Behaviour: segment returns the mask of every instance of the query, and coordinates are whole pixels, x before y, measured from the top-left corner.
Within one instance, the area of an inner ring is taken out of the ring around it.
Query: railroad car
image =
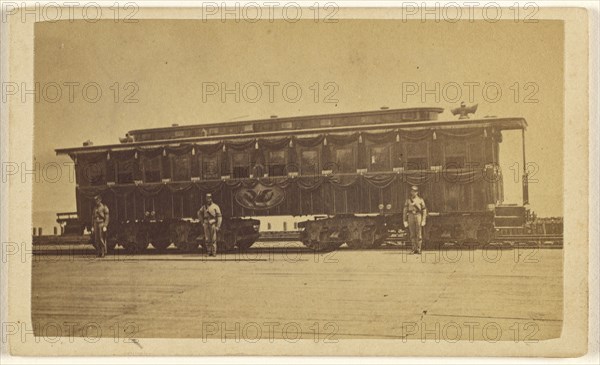
[[[524,133],[528,123],[522,118],[486,118],[438,120],[443,108],[383,109],[371,111],[258,120],[136,130],[131,131],[117,144],[95,146],[87,141],[83,147],[56,149],[57,154],[70,156],[75,161],[77,214],[81,225],[90,228],[94,196],[101,195],[112,213],[108,230],[109,248],[119,244],[131,251],[141,251],[151,244],[161,251],[172,243],[184,251],[196,250],[202,243],[202,229],[195,214],[209,191],[225,216],[218,242],[222,249],[247,249],[259,238],[259,217],[308,215],[321,217],[301,222],[301,241],[314,250],[332,250],[345,243],[352,248],[376,247],[384,242],[392,230],[402,229],[402,210],[411,185],[418,185],[428,207],[429,215],[424,234],[426,243],[446,241],[468,241],[489,242],[498,228],[524,225],[525,208],[521,206],[503,206],[502,174],[499,165],[499,145],[505,130],[522,130],[524,167]],[[527,202],[526,177],[523,188],[524,206]]]

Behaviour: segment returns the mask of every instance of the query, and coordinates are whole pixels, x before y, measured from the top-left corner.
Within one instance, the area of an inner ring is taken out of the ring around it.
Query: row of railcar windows
[[[167,158],[160,155],[152,158],[142,157],[138,160],[115,161],[113,172],[107,171],[109,167],[104,161],[78,170],[78,182],[82,184],[101,185],[107,183],[107,174],[115,174],[108,177],[108,181],[123,184],[133,183],[137,179],[147,183],[161,182],[165,177],[173,181],[188,181],[195,177],[205,180],[217,180],[226,175],[234,179],[269,176],[271,177],[286,176],[292,171],[303,175],[321,175],[323,170],[339,173],[356,173],[358,168],[365,167],[368,172],[384,172],[399,168],[406,170],[423,170],[435,165],[448,169],[455,169],[484,164],[484,145],[480,143],[456,143],[444,145],[440,156],[434,156],[428,142],[410,142],[404,144],[404,148],[393,148],[392,144],[384,145],[372,145],[367,148],[368,160],[366,164],[358,164],[358,150],[351,146],[332,148],[329,157],[329,161],[323,161],[323,150],[319,148],[298,148],[297,153],[297,162],[289,163],[289,154],[287,150],[268,151],[264,153],[264,161],[260,162],[254,160],[252,153],[245,151],[233,151],[228,153],[171,155]]]

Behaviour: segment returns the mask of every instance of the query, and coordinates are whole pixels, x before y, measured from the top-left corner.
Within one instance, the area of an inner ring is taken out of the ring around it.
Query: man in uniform
[[[107,206],[103,204],[100,196],[95,196],[95,202],[96,204],[93,211],[93,230],[94,240],[98,257],[104,257],[107,252],[107,227],[109,223],[109,210]]]
[[[418,186],[411,186],[411,196],[406,200],[403,211],[404,226],[409,229],[410,237],[412,244],[413,253],[420,254],[422,245],[422,228],[426,223],[427,211],[424,200],[418,195]]]
[[[222,214],[219,206],[213,202],[211,193],[206,194],[205,204],[199,209],[198,214],[199,219],[202,221],[204,232],[206,246],[209,256],[216,256],[217,248],[217,233],[220,229],[222,222]]]

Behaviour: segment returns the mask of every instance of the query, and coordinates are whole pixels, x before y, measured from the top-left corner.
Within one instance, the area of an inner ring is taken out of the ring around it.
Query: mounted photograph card
[[[132,2],[105,7],[94,3],[3,4],[2,127],[2,347],[8,356],[245,356],[431,356],[584,357],[598,333],[588,313],[598,305],[588,294],[597,292],[597,254],[597,238],[588,225],[590,207],[596,206],[597,169],[590,167],[589,134],[598,129],[590,123],[590,92],[589,53],[587,8],[545,8],[533,3],[463,5],[443,2],[429,8],[416,4],[384,8],[354,8],[344,3],[240,3],[151,8]]]

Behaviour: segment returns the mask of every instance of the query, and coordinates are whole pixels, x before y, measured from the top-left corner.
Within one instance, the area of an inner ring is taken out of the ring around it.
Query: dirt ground
[[[563,314],[562,249],[490,249],[430,251],[418,256],[398,247],[364,250],[341,249],[328,253],[313,253],[295,242],[265,242],[257,244],[246,253],[233,252],[209,258],[199,253],[181,254],[174,250],[161,255],[151,250],[141,255],[127,255],[120,250],[102,259],[95,258],[92,250],[83,244],[35,249],[32,276],[32,319],[37,336],[53,336],[71,330],[75,336],[134,338],[220,338],[224,341],[249,342],[269,338],[292,340],[300,338],[331,343],[343,338],[424,339],[451,342],[459,340],[476,341],[534,341],[558,337],[561,331]]]

